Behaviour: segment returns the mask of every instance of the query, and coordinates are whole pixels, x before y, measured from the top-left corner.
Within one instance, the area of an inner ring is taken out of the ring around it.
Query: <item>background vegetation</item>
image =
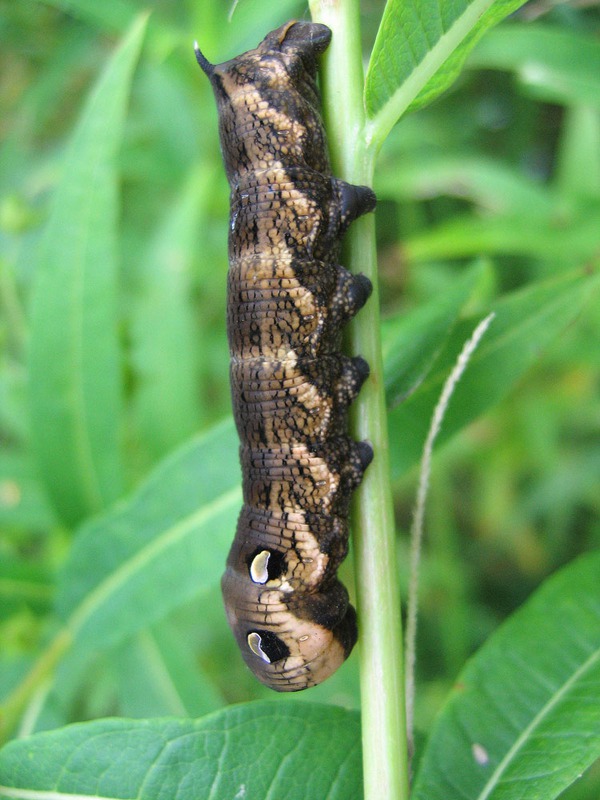
[[[228,193],[219,155],[213,97],[192,56],[195,37],[210,60],[224,60],[257,43],[268,29],[307,11],[301,2],[240,2],[229,24],[225,2],[104,0],[0,1],[0,488],[0,694],[14,698],[40,651],[48,656],[15,709],[20,734],[98,717],[199,716],[233,702],[271,696],[244,668],[225,621],[218,584],[240,501],[236,438],[231,427],[224,311]],[[416,471],[430,413],[449,365],[476,323],[491,307],[499,313],[452,403],[434,465],[422,575],[417,726],[424,733],[468,655],[553,571],[600,544],[600,467],[598,381],[600,326],[597,273],[600,245],[600,13],[594,8],[539,3],[530,4],[479,42],[457,84],[431,106],[407,115],[383,145],[375,180],[392,466],[403,585]],[[91,87],[138,11],[152,9],[141,60],[121,65],[121,77],[133,74],[131,90],[107,87],[106,113],[98,129],[81,133]],[[359,708],[356,656],[332,680],[291,702],[321,701]],[[384,3],[363,3],[365,51],[370,52]],[[594,800],[600,791],[600,774],[594,769],[564,797]],[[91,198],[76,192],[80,168],[97,187]]]

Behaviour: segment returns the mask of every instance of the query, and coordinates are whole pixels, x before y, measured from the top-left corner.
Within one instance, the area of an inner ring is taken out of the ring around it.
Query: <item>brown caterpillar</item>
[[[341,326],[365,304],[372,287],[365,275],[354,276],[337,264],[340,238],[354,219],[375,208],[375,194],[367,187],[350,185],[331,176],[317,85],[317,59],[330,43],[331,31],[325,25],[292,21],[267,35],[257,48],[219,65],[210,64],[196,46],[197,61],[210,80],[218,103],[221,148],[231,192],[227,323],[231,357],[231,386],[234,415],[240,439],[244,503],[221,585],[228,619],[246,662],[261,682],[278,691],[295,691],[320,683],[336,670],[351,652],[357,638],[356,613],[335,573],[347,553],[349,500],[373,456],[370,444],[351,440],[347,433],[347,410],[370,371],[362,357],[349,358],[340,353]]]

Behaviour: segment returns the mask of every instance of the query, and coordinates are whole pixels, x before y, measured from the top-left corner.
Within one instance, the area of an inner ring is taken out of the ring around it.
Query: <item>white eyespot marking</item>
[[[309,637],[308,635],[304,635],[300,637],[299,638],[299,642],[303,642],[309,639]]]
[[[251,632],[247,638],[248,645],[251,650],[254,653],[267,663],[272,663],[267,655],[262,649],[262,640],[260,635],[255,632]]]
[[[269,550],[264,550],[256,555],[250,566],[250,575],[253,583],[264,584],[268,581],[268,564],[271,554]]]
[[[490,759],[487,750],[483,746],[477,743],[474,743],[471,748],[474,759],[478,765],[483,766],[487,765]]]

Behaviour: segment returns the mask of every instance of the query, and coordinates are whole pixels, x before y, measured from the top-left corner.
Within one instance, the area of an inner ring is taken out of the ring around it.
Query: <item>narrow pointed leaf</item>
[[[553,800],[600,756],[600,552],[583,557],[551,578],[481,649],[459,677],[452,696],[441,713],[421,761],[414,792],[414,800],[445,800],[452,796],[467,800]]]
[[[38,0],[46,5],[75,16],[102,31],[106,31],[110,34],[123,34],[132,23],[139,11],[141,5],[131,0],[103,0],[99,2],[95,0]],[[183,35],[179,29],[171,24],[166,14],[161,16],[159,10],[153,6],[153,13],[149,20],[149,27],[147,39],[149,49],[153,51],[162,57],[180,43]]]
[[[562,227],[558,227],[552,217],[541,219],[533,229],[530,222],[533,214],[526,219],[522,215],[490,217],[462,215],[408,237],[403,244],[403,255],[410,261],[426,261],[438,259],[473,257],[482,252],[489,254],[505,254],[545,259],[557,265],[557,270],[568,269],[594,259],[600,245],[600,230],[598,224],[600,202],[588,202],[587,208]]]
[[[440,444],[475,419],[507,394],[523,374],[543,353],[552,340],[574,320],[586,302],[592,302],[600,289],[600,279],[596,276],[576,274],[535,285],[502,299],[491,308],[496,315],[468,366],[451,399],[438,440]],[[437,362],[417,391],[388,414],[392,473],[395,478],[402,475],[420,458],[432,415],[444,382],[462,347],[481,317],[463,321],[456,326]]]
[[[587,106],[572,106],[566,109],[562,128],[557,173],[557,183],[564,195],[587,205],[600,200],[600,110]]]
[[[117,328],[117,218],[118,212],[116,154],[120,143],[133,70],[140,51],[146,19],[141,16],[113,56],[88,99],[67,152],[43,242],[34,289],[31,338],[30,383],[33,434],[42,478],[55,506],[66,523],[72,524],[91,513],[97,512],[120,495],[123,487],[119,434],[121,419],[121,369]]]
[[[90,22],[114,33],[118,33],[126,29],[131,23],[135,16],[137,9],[135,4],[129,0],[105,0],[101,3],[90,0],[41,0],[47,5],[75,14],[80,18]]]
[[[544,219],[556,214],[557,201],[553,192],[547,187],[535,182],[506,165],[492,159],[464,156],[453,158],[445,154],[438,157],[432,156],[425,160],[415,158],[394,169],[382,169],[382,173],[376,180],[376,195],[381,198],[404,199],[426,199],[444,195],[465,199],[474,203],[486,212],[494,214],[535,216]]]
[[[409,313],[401,313],[383,321],[382,328],[382,354],[385,366],[384,378],[388,405],[393,406],[407,397],[422,382],[442,348],[452,326],[456,321],[462,308],[468,300],[478,282],[482,279],[483,273],[482,265],[478,265],[467,273],[448,291]]]
[[[589,105],[598,109],[600,105],[600,44],[594,35],[547,25],[529,25],[513,23],[493,32],[479,43],[470,60],[470,66],[506,70],[514,73],[531,94],[543,100],[571,105],[576,103]]]
[[[160,458],[198,430],[200,424],[198,350],[200,337],[191,306],[191,266],[193,255],[201,247],[197,236],[205,204],[206,171],[201,175],[194,171],[150,243],[146,256],[138,293],[133,301],[131,332],[131,359],[136,381],[134,411],[139,437],[154,459]]]

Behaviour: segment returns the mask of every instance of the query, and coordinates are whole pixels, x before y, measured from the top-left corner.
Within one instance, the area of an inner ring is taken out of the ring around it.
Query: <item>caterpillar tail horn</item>
[[[214,71],[214,65],[206,59],[200,49],[197,40],[194,43],[194,49],[195,55],[197,62],[206,75],[211,79]]]

